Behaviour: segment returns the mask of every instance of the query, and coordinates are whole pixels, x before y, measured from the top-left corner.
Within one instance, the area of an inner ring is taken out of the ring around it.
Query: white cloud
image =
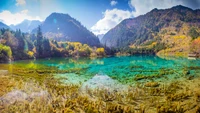
[[[27,4],[26,3],[26,1],[24,0],[16,0],[16,6],[23,5]]]
[[[28,10],[22,10],[21,13],[23,14],[27,14],[28,12]]]
[[[119,2],[112,0],[110,4],[112,5],[110,6],[114,6]]]
[[[127,18],[129,18],[133,17],[133,13],[129,11],[122,10],[116,9],[112,9],[114,10],[107,10],[104,12],[103,13],[104,17],[98,21],[95,25],[91,27],[92,32],[97,35],[102,34],[104,34],[112,28],[116,26],[118,24],[123,20]]]
[[[141,0],[130,0],[129,2],[129,6],[136,10],[131,11],[127,11],[116,9],[111,10],[107,10],[102,14],[104,15],[103,18],[98,21],[95,25],[91,27],[91,31],[95,34],[97,35],[102,34],[104,34],[112,28],[116,26],[118,24],[123,20],[127,18],[136,17],[140,15],[146,14],[148,12],[155,8],[162,9],[170,8],[177,5],[181,5],[189,7],[193,9],[200,9],[200,0],[192,0],[192,3],[191,0]],[[110,4],[113,5],[111,6],[118,4],[116,3],[118,2],[114,3],[116,1],[112,0]]]
[[[20,23],[24,20],[26,19],[29,20],[40,20],[41,21],[40,17],[37,17],[39,16],[33,17],[28,15],[28,10],[22,10],[21,12],[17,13],[11,13],[10,11],[6,10],[4,10],[4,11],[0,13],[0,20],[4,23],[8,25],[14,24],[15,25]]]
[[[200,1],[198,0],[192,0],[194,1],[186,0],[142,0],[142,3],[141,0],[130,0],[130,6],[131,6],[135,9],[134,13],[133,11],[134,17],[144,14],[150,11],[155,8],[162,9],[170,8],[177,5],[183,5],[194,9],[199,8],[200,8]]]

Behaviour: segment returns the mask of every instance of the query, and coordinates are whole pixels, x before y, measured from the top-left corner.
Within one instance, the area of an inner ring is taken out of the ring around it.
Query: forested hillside
[[[5,62],[13,60],[21,60],[26,59],[41,58],[60,57],[71,57],[69,56],[78,57],[80,56],[85,57],[92,57],[105,56],[105,53],[104,48],[90,47],[90,46],[86,44],[82,44],[79,42],[69,42],[65,41],[61,42],[57,42],[56,40],[50,40],[42,35],[40,25],[37,29],[37,33],[35,34],[22,33],[20,29],[15,31],[11,31],[8,29],[1,29],[0,32],[0,62]]]
[[[118,51],[126,51],[130,53],[155,53],[166,55],[186,55],[191,52],[191,43],[193,43],[193,40],[200,36],[200,10],[193,10],[189,8],[180,5],[167,9],[154,9],[147,14],[136,17],[137,18],[126,19],[105,34],[102,40],[101,39],[102,44],[110,48],[120,49]]]

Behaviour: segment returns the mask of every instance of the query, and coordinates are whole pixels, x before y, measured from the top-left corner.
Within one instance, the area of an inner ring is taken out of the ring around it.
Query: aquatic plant
[[[190,98],[190,95],[186,93],[175,93],[177,94],[173,94],[167,95],[166,100],[169,101],[178,101],[188,99],[189,96]]]
[[[174,105],[172,104],[165,104],[157,106],[157,113],[184,113],[184,110],[182,106],[181,107],[179,103]]]
[[[145,83],[145,86],[148,87],[158,87],[159,85],[159,83],[157,82],[149,82]]]
[[[200,102],[200,92],[196,92],[195,91],[194,96],[196,102]]]
[[[12,65],[12,70],[8,75],[4,76],[0,76],[0,112],[5,113],[9,111],[18,112],[45,112],[50,113],[54,112],[73,113],[77,112],[94,113],[111,113],[115,112],[122,113],[154,112],[163,113],[168,112],[175,113],[179,113],[187,111],[189,112],[194,111],[199,111],[199,104],[200,98],[198,89],[194,91],[192,90],[199,87],[198,83],[199,79],[196,73],[192,81],[186,78],[181,78],[184,79],[179,81],[179,76],[184,71],[180,70],[179,73],[172,69],[162,68],[159,70],[140,70],[136,67],[131,69],[135,72],[136,76],[134,76],[129,73],[128,72],[130,70],[128,66],[123,67],[123,73],[126,72],[128,76],[118,74],[116,70],[115,75],[110,77],[119,80],[123,83],[128,82],[129,86],[127,90],[117,89],[116,90],[96,88],[92,89],[89,86],[85,91],[81,90],[81,85],[84,83],[74,84],[64,84],[63,79],[70,79],[67,77],[55,77],[53,74],[63,73],[64,76],[66,72],[67,73],[77,73],[80,77],[89,67],[79,68],[73,68],[66,70],[61,70],[56,67],[49,67],[41,65],[25,67],[22,65]],[[20,91],[24,94],[29,95],[25,99],[8,104],[4,103],[6,101],[1,101],[2,97],[6,97],[6,95],[14,92],[15,90]],[[29,96],[31,95],[40,95],[40,92],[47,92],[42,96]],[[3,66],[1,67],[6,69],[9,67]],[[170,79],[176,76],[178,77],[175,79]],[[124,72],[124,68],[125,69],[129,70]],[[91,75],[87,73],[89,77],[91,77]],[[187,75],[191,77],[191,74]],[[195,85],[191,85],[191,81],[193,84]]]

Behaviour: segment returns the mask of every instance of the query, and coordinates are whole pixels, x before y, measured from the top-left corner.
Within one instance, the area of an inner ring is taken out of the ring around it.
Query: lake
[[[66,70],[74,68],[87,68],[85,74],[88,75],[92,74],[96,74],[100,72],[107,74],[109,76],[123,77],[124,76],[134,76],[138,74],[150,74],[154,72],[155,71],[162,69],[170,69],[174,70],[178,72],[185,68],[192,67],[200,66],[200,60],[190,60],[186,58],[171,58],[165,57],[167,58],[162,58],[155,56],[120,56],[122,57],[117,57],[97,58],[92,59],[88,58],[78,58],[80,59],[72,58],[54,58],[48,59],[30,60],[18,61],[11,63],[14,64],[19,64],[24,65],[24,67],[28,66],[29,67],[34,64],[40,64],[46,66],[52,67],[56,67],[61,70]]]
[[[200,60],[190,60],[186,58],[173,58],[165,57],[167,58],[162,58],[155,56],[142,56],[138,55],[136,56],[125,56],[117,57],[95,58],[94,59],[88,58],[55,58],[47,59],[31,60],[17,61],[10,64],[13,65],[24,65],[22,66],[31,68],[38,65],[42,65],[50,67],[55,67],[59,69],[59,70],[63,70],[80,69],[77,71],[79,72],[66,74],[66,76],[71,77],[68,75],[80,75],[76,77],[73,77],[73,81],[68,80],[69,83],[76,83],[74,81],[81,82],[87,81],[87,80],[100,73],[108,76],[114,79],[116,79],[120,82],[124,84],[130,84],[134,83],[134,82],[133,78],[137,76],[152,76],[160,74],[166,75],[157,79],[162,80],[163,78],[176,79],[180,77],[179,75],[184,75],[182,74],[188,73],[191,75],[195,75],[200,73],[200,70],[194,69],[191,68],[195,67],[199,67],[200,69]],[[65,74],[60,74],[61,77],[65,76]],[[55,74],[57,75],[58,78],[59,74]]]

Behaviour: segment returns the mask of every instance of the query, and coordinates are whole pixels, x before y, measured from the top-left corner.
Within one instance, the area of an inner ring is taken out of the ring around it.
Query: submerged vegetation
[[[37,64],[31,63],[25,66],[19,63],[9,65],[5,64],[0,65],[1,69],[8,70],[8,74],[0,75],[0,97],[0,112],[4,113],[9,112],[64,112],[68,113],[72,112],[99,113],[99,112],[108,113],[116,112],[123,113],[143,113],[169,113],[167,112],[175,113],[179,112],[198,113],[200,105],[199,72],[199,66],[189,66],[184,68],[179,72],[173,69],[163,68],[159,70],[144,70],[144,66],[138,65],[131,65],[124,67],[122,66],[117,68],[141,72],[141,74],[136,76],[127,76],[129,78],[123,78],[126,76],[119,77],[110,76],[110,77],[127,85],[125,89],[123,88],[112,90],[109,88],[95,88],[91,89],[89,86],[83,87],[84,82],[80,82],[77,84],[63,82],[63,80],[71,79],[67,77],[69,76],[55,77],[56,74],[74,73],[78,76],[82,76],[87,73],[88,67],[70,68],[62,70],[55,66],[47,66],[36,63]],[[156,74],[148,75],[144,73],[148,71]],[[88,79],[94,77],[93,73],[88,75]],[[193,76],[193,79],[187,79],[192,76]],[[116,73],[115,74],[120,75]]]

